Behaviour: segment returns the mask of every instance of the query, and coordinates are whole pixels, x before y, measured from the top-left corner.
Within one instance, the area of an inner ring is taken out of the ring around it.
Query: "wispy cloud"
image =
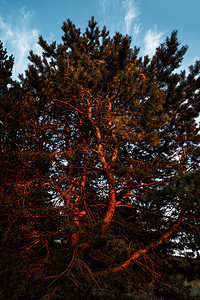
[[[121,4],[121,0],[99,0],[101,10],[102,14],[101,15],[103,23],[109,30],[111,34],[113,34],[117,31],[120,31],[121,27],[122,13]]]
[[[125,29],[126,33],[129,34],[131,33],[132,24],[135,20],[139,14],[139,12],[134,0],[126,0],[122,2],[122,4],[125,9],[125,17],[124,15]],[[135,31],[138,35],[139,31],[139,29],[138,24]]]
[[[163,35],[167,33],[159,30],[155,25],[153,29],[146,30],[142,21],[140,17],[141,13],[139,7],[139,0],[99,0],[102,13],[104,17],[104,22],[110,30],[111,34],[113,34],[113,27],[117,32],[117,30],[125,34],[132,36],[132,42],[139,45],[141,49],[141,55],[146,55],[153,56],[155,49],[159,46],[163,39]]]
[[[5,46],[8,50],[8,54],[9,53],[13,54],[15,58],[15,62],[13,72],[13,77],[16,78],[18,74],[23,72],[27,66],[28,62],[27,57],[31,49],[38,53],[42,53],[38,44],[37,45],[39,32],[36,28],[30,28],[30,21],[32,17],[32,12],[24,10],[26,8],[22,8],[20,13],[21,15],[21,20],[20,24],[11,24],[7,22],[0,16],[0,38],[4,44],[4,48]]]
[[[141,26],[141,23],[139,24],[136,23],[134,27],[133,33],[134,31],[134,36],[137,37],[139,35]]]
[[[159,32],[155,26],[153,30],[149,29],[146,33],[144,39],[144,54],[147,55],[152,56],[154,54],[155,50],[160,44],[162,40],[162,38],[165,33],[163,32]]]
[[[101,11],[102,11],[103,21],[110,30],[111,34],[113,34],[117,31],[123,32],[125,34],[131,35],[136,39],[140,31],[141,24],[138,21],[139,10],[137,5],[136,4],[136,0],[99,0]]]
[[[114,12],[117,12],[115,11],[119,8],[120,0],[100,0],[100,6],[104,14],[105,13],[108,11],[109,11],[110,15],[110,17],[112,17]]]
[[[105,14],[106,8],[106,6],[107,0],[100,0],[100,4],[101,8]]]
[[[0,31],[3,32],[3,35],[1,35],[0,36],[3,36],[4,40],[4,42],[5,42],[10,39],[12,38],[13,34],[13,32],[9,25],[4,22],[1,16],[0,17]]]

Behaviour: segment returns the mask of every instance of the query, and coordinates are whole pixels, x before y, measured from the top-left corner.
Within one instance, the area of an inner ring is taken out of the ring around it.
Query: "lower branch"
[[[151,250],[156,248],[161,244],[174,233],[180,224],[184,216],[180,215],[177,221],[172,227],[170,230],[169,230],[156,241],[153,242],[148,245],[142,249],[141,249],[136,252],[127,260],[120,265],[109,269],[109,272],[113,273],[117,273],[121,271],[122,271],[128,267],[135,261],[142,256]]]

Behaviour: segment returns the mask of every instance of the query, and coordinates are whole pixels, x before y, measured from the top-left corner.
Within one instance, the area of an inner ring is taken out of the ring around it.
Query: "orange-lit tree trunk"
[[[95,123],[92,116],[92,107],[90,106],[88,110],[88,115],[89,119],[95,130],[97,139],[98,146],[97,150],[100,161],[106,174],[107,179],[109,187],[109,196],[107,210],[103,220],[102,231],[104,233],[106,232],[112,220],[116,207],[116,197],[115,180],[111,170],[110,166],[106,160],[104,153],[102,139],[101,133],[99,128]],[[117,145],[112,156],[112,162],[116,162],[115,161],[117,157]]]

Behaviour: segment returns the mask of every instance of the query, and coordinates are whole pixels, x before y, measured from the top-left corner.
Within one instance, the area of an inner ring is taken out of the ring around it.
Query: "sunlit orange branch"
[[[109,199],[108,208],[105,215],[103,222],[102,228],[102,232],[105,232],[108,228],[109,226],[115,211],[116,205],[116,200],[115,185],[115,181],[111,171],[108,165],[104,155],[102,141],[101,133],[99,128],[95,123],[94,125],[94,121],[92,117],[92,106],[89,106],[89,107],[88,112],[88,117],[96,132],[97,139],[98,143],[98,152],[100,160],[105,171],[107,176],[107,178],[109,185]],[[89,102],[88,100],[88,106],[89,104]]]
[[[137,251],[127,260],[118,266],[109,269],[109,272],[113,273],[117,273],[127,268],[135,261],[139,258],[144,255],[151,250],[156,248],[161,244],[175,232],[180,224],[183,218],[183,215],[180,215],[177,221],[165,234],[161,236],[158,240],[151,243],[142,249],[141,249]]]

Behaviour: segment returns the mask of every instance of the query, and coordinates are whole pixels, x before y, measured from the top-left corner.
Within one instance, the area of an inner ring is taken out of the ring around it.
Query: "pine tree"
[[[46,187],[47,193],[46,198],[50,197],[59,213],[59,233],[54,244],[53,267],[49,274],[48,286],[51,290],[48,295],[55,294],[64,299],[81,295],[88,299],[101,288],[106,290],[116,298],[116,283],[120,290],[125,281],[139,286],[160,278],[156,268],[159,258],[168,255],[179,246],[173,244],[173,239],[178,236],[182,238],[186,235],[190,245],[194,244],[198,248],[197,236],[199,203],[198,192],[194,189],[198,185],[199,151],[199,129],[195,119],[199,116],[200,65],[198,61],[190,67],[188,75],[183,71],[179,71],[187,47],[181,47],[175,30],[157,50],[153,57],[139,57],[139,49],[131,47],[131,38],[117,33],[111,38],[106,28],[99,29],[96,21],[92,18],[83,34],[70,20],[63,23],[62,43],[53,42],[49,44],[40,36],[39,43],[44,52],[40,57],[31,51],[29,56],[30,64],[24,76],[20,76],[25,104],[23,108],[26,112],[29,125],[29,135],[32,152],[27,162],[40,170],[44,167],[42,185]]]

